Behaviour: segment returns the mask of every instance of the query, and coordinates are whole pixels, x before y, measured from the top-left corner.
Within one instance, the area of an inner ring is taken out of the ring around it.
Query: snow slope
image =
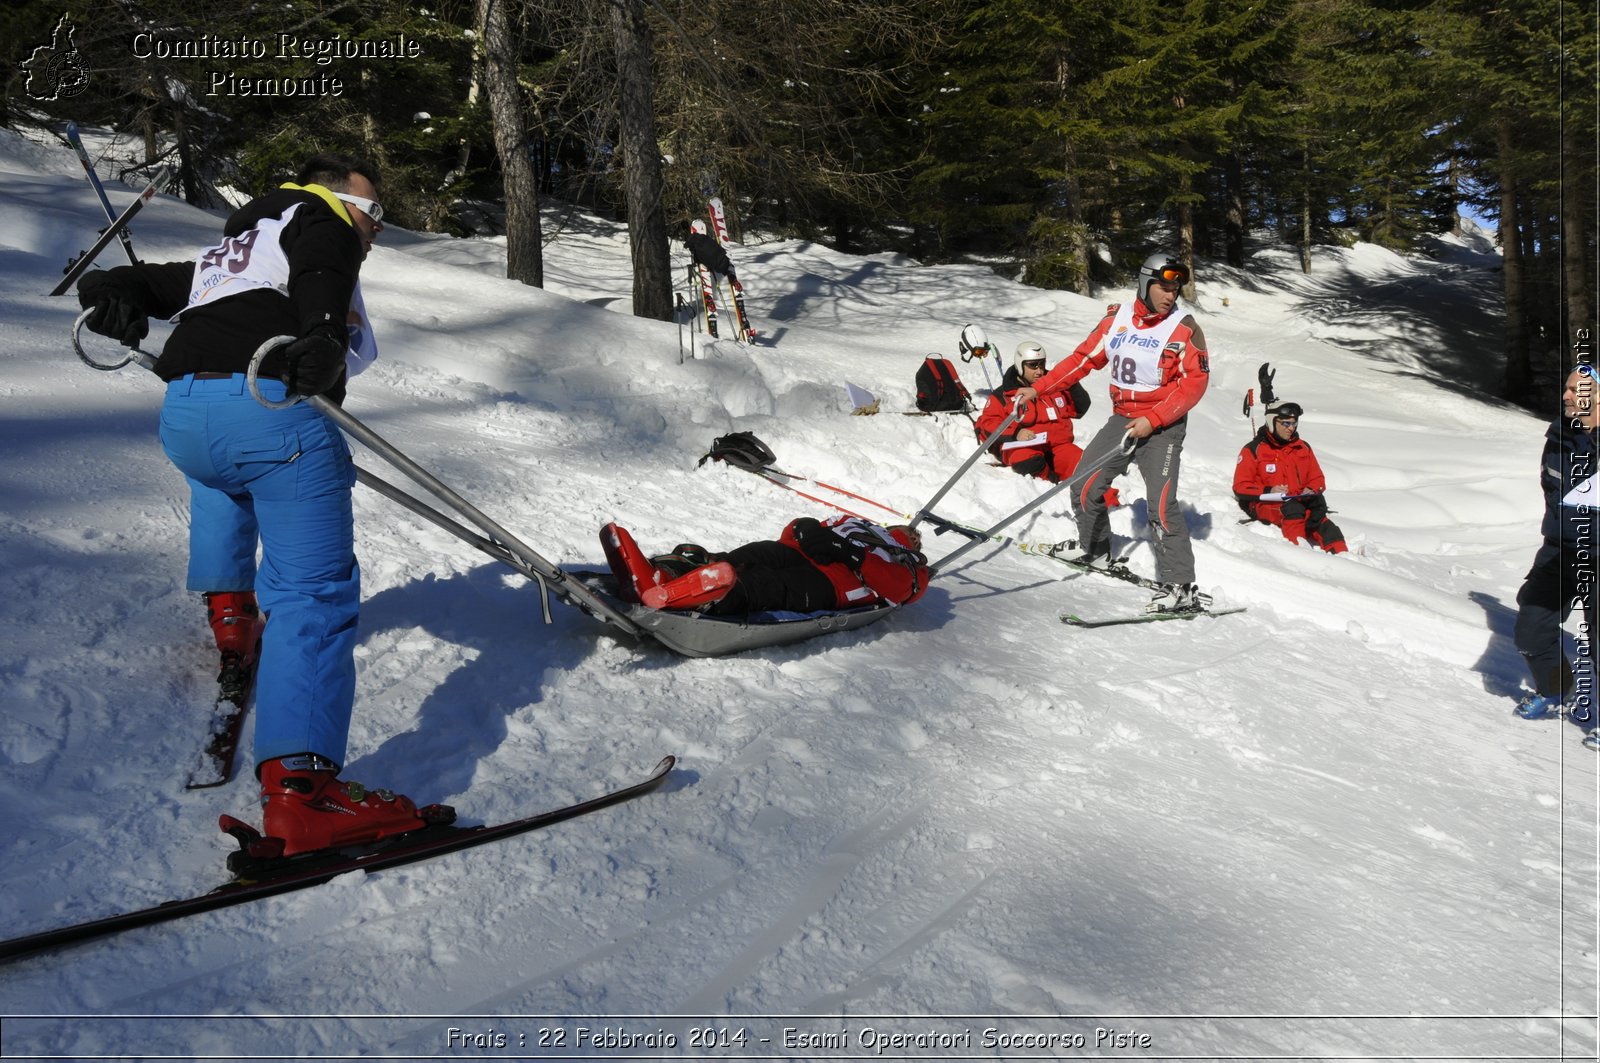
[[[512,841],[0,966],[6,1053],[36,1057],[1045,1058],[1054,1056],[1488,1059],[1596,1055],[1596,768],[1573,727],[1509,714],[1525,670],[1509,639],[1517,587],[1538,542],[1540,421],[1475,388],[1493,375],[1495,255],[1483,236],[1440,240],[1432,257],[1323,248],[1309,277],[1286,249],[1262,249],[1242,271],[1206,265],[1197,310],[1213,349],[1211,392],[1191,418],[1184,494],[1203,586],[1247,613],[1216,620],[1078,631],[1055,621],[1063,608],[1098,617],[1140,609],[1145,593],[999,547],[970,552],[914,606],[867,630],[727,659],[693,660],[618,639],[565,606],[542,625],[536,587],[372,493],[355,496],[365,596],[350,777],[455,804],[468,822],[490,822],[565,803],[634,778],[671,752],[681,768],[656,796]],[[347,408],[558,564],[602,564],[596,529],[618,519],[650,550],[690,540],[723,549],[829,510],[701,456],[715,435],[748,428],[772,445],[782,467],[911,511],[932,495],[975,444],[965,419],[908,417],[915,366],[977,320],[1007,353],[1027,338],[1065,355],[1111,301],[1027,288],[971,266],[934,267],[785,240],[734,249],[762,346],[722,344],[680,365],[677,327],[630,317],[626,232],[582,218],[547,247],[545,291],[501,280],[503,245],[387,231],[363,275],[384,358],[354,385]],[[202,606],[184,587],[186,490],[155,441],[160,383],[139,368],[97,374],[75,361],[66,340],[75,305],[41,296],[99,224],[98,205],[67,149],[0,131],[0,558],[0,936],[19,935],[192,893],[223,878],[218,814],[253,815],[252,785],[184,792],[212,677]],[[1353,553],[1332,558],[1237,521],[1230,471],[1251,430],[1240,403],[1264,360],[1299,402]],[[220,218],[162,196],[137,220],[135,246],[150,261],[187,257],[213,237]],[[951,519],[988,523],[1034,496],[1038,484],[979,463],[939,507]],[[1071,513],[1060,496],[1015,528],[1031,542],[1069,538]],[[845,379],[882,397],[882,415],[848,417]],[[1131,539],[1145,512],[1134,477],[1113,530]],[[1084,438],[1107,416],[1103,380],[1094,379]],[[960,544],[929,537],[935,559]]]

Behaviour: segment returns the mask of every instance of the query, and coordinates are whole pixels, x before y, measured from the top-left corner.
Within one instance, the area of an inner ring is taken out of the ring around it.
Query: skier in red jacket
[[[1017,422],[990,446],[991,453],[1014,472],[1058,482],[1070,475],[1084,452],[1074,442],[1073,421],[1087,411],[1090,396],[1077,380],[1092,367],[1085,360],[1077,376],[1049,374],[1055,379],[1048,391],[1037,388],[1047,374],[1046,350],[1039,344],[1031,341],[1020,344],[999,388],[992,392],[977,420],[975,429],[980,442],[988,439],[1011,412],[1016,392],[1023,387],[1034,387],[1039,398],[1023,404]]]
[[[712,554],[695,544],[681,544],[669,554],[646,558],[627,530],[612,522],[601,529],[601,543],[624,598],[656,608],[695,609],[714,615],[743,615],[771,611],[815,612],[847,609],[884,602],[901,606],[917,600],[927,589],[929,575],[919,533],[905,525],[886,527],[858,517],[841,517],[822,522],[809,517],[793,520],[775,541],[754,541],[723,554]]]
[[[1324,474],[1310,445],[1300,438],[1297,429],[1303,408],[1295,402],[1280,402],[1268,409],[1269,421],[1239,453],[1232,488],[1242,510],[1253,519],[1280,527],[1285,538],[1296,543],[1307,540],[1333,554],[1347,551],[1343,533],[1328,517]]]
[[[1027,401],[1055,386],[1059,379],[1078,379],[1091,368],[1111,367],[1112,415],[1084,449],[1087,467],[1073,473],[1071,489],[1078,527],[1079,552],[1069,559],[1096,566],[1110,563],[1112,552],[1107,494],[1111,481],[1136,464],[1145,484],[1157,579],[1162,585],[1146,608],[1150,612],[1179,612],[1205,606],[1210,600],[1197,586],[1192,545],[1178,496],[1182,452],[1189,411],[1198,404],[1208,385],[1209,357],[1201,327],[1179,300],[1180,291],[1190,278],[1189,268],[1173,256],[1159,252],[1148,257],[1139,269],[1135,300],[1112,305],[1088,337],[1036,387],[1021,388],[1017,395]],[[1132,449],[1120,449],[1130,439]]]

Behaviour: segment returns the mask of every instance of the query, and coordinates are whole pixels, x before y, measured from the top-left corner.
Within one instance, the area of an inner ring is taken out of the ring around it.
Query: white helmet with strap
[[[970,361],[972,357],[986,358],[992,349],[985,331],[979,324],[968,324],[963,330],[960,338],[958,350],[964,360]]]
[[[1013,366],[1019,375],[1022,371],[1023,363],[1036,361],[1043,362],[1047,361],[1046,352],[1042,345],[1034,341],[1026,341],[1018,345],[1013,360]]]

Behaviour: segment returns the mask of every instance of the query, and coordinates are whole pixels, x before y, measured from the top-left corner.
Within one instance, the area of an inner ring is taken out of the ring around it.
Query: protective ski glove
[[[321,394],[336,386],[346,370],[345,353],[348,346],[348,335],[342,330],[330,325],[323,325],[287,346],[284,351],[285,366],[282,378],[288,393],[308,396]]]
[[[77,288],[80,307],[93,310],[84,323],[92,332],[115,339],[124,346],[135,347],[148,333],[148,314],[143,301],[141,287],[134,278],[123,273],[130,267],[118,267],[112,270],[97,270],[89,273],[80,280]]]

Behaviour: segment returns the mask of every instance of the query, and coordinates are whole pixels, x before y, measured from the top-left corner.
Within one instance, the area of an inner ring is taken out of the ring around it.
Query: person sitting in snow
[[[735,269],[725,249],[709,234],[706,222],[700,219],[694,219],[690,225],[690,232],[685,241],[694,264],[708,268],[715,275],[725,276],[732,286],[738,284]]]
[[[838,517],[824,522],[804,516],[787,524],[777,541],[754,541],[722,554],[712,554],[696,544],[681,544],[670,553],[647,558],[626,529],[612,522],[601,529],[600,540],[623,597],[657,609],[695,609],[713,615],[744,615],[772,611],[812,612],[841,610],[882,603],[901,605],[916,601],[928,589],[929,573],[918,532],[906,525],[886,527],[858,517]]]
[[[1054,483],[1064,479],[1076,468],[1083,452],[1074,442],[1073,421],[1087,411],[1090,400],[1086,389],[1074,379],[1068,384],[1065,378],[1054,387],[1038,394],[1036,399],[1024,402],[1012,427],[990,444],[990,452],[1004,464],[1019,474],[1039,477]],[[975,424],[979,442],[987,440],[1011,412],[1018,389],[1036,387],[1048,372],[1045,348],[1033,341],[1020,343],[998,389],[991,393]]]
[[[1241,509],[1254,520],[1278,526],[1287,540],[1297,543],[1305,539],[1331,553],[1344,553],[1347,548],[1343,533],[1328,517],[1324,474],[1310,445],[1300,438],[1297,429],[1303,410],[1299,403],[1279,401],[1268,408],[1268,421],[1251,441],[1240,450],[1232,487]]]

